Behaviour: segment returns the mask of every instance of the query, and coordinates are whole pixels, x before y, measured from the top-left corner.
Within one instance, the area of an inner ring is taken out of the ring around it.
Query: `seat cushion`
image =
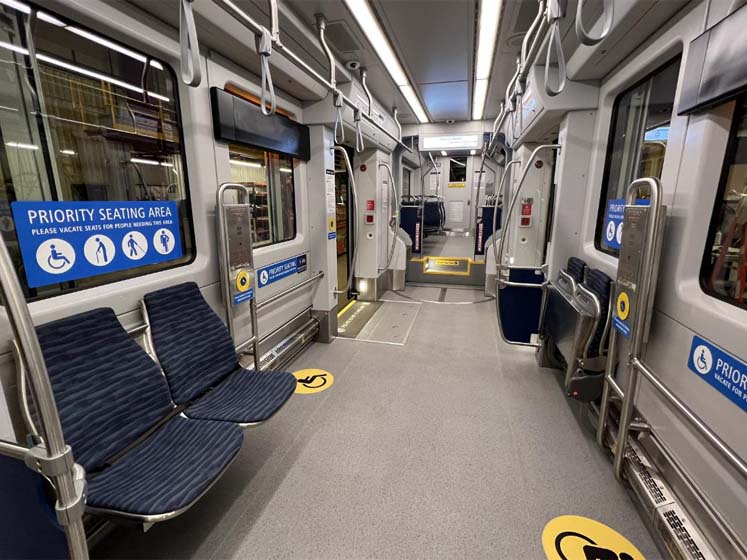
[[[567,264],[566,270],[571,277],[575,280],[577,284],[583,282],[584,278],[584,272],[586,268],[586,264],[583,260],[576,257],[569,257]]]
[[[589,347],[588,358],[599,356],[603,350],[601,346],[609,310],[609,304],[611,295],[612,279],[602,271],[595,269],[588,270],[584,284],[586,288],[596,295],[600,303],[601,311],[599,323],[595,333],[593,334],[591,343]]]
[[[173,512],[191,504],[210,486],[237,454],[242,444],[243,434],[239,426],[221,422],[198,421],[177,416],[170,420],[143,443],[114,464],[89,481],[87,503],[89,507],[143,515],[155,515]]]
[[[166,382],[157,365],[123,328],[112,309],[101,308],[42,325],[36,329],[57,405],[66,442],[73,448],[75,460],[88,470],[100,465],[108,458],[126,447],[165,416],[173,407]]]
[[[186,413],[189,417],[203,419],[242,423],[251,423],[264,421],[274,414],[289,398],[294,392],[297,382],[295,377],[288,372],[270,371],[257,373],[247,370],[240,370],[233,374],[223,383],[211,391],[196,403],[187,409]]]
[[[180,404],[194,399],[239,369],[238,360],[230,334],[223,322],[204,299],[196,283],[188,282],[147,294],[144,299],[148,313],[155,350],[169,384],[174,401]]]

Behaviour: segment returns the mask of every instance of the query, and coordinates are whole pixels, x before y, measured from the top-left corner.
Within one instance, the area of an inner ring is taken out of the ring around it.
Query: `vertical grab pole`
[[[41,420],[41,428],[44,444],[33,449],[38,450],[38,455],[27,456],[26,464],[44,473],[46,463],[55,463],[56,468],[45,473],[52,482],[57,495],[56,511],[58,519],[65,531],[72,560],[88,560],[88,549],[82,518],[85,501],[85,480],[76,476],[76,470],[82,472],[81,468],[75,465],[71,448],[65,442],[58,411],[44,360],[31,316],[20,284],[14,272],[15,268],[6,246],[4,239],[0,236],[0,293],[15,338],[19,344],[33,389],[38,413]]]
[[[253,210],[250,200],[250,191],[248,187],[239,183],[225,183],[220,186],[216,196],[216,207],[219,235],[219,260],[222,273],[223,295],[227,326],[232,339],[236,346],[234,322],[231,264],[229,258],[230,253],[229,236],[227,228],[225,195],[226,191],[235,191],[238,196],[238,206],[246,207],[248,213],[249,231],[246,237],[249,261],[245,264],[249,267],[252,286],[256,293],[249,299],[252,329],[252,337],[244,344],[252,342],[255,372],[261,371],[260,363],[261,359],[259,348],[258,318],[257,316],[255,268],[253,250],[253,243],[254,229],[252,223],[252,214]]]
[[[395,184],[392,170],[390,165],[384,162],[380,162],[378,167],[383,167],[387,170],[389,178],[391,194],[393,198],[390,203],[390,210],[396,206],[395,212],[389,212],[393,215],[390,219],[390,228],[393,234],[393,237],[387,260],[386,266],[381,270],[385,271],[389,270],[396,246],[398,217],[400,212],[398,192]]]
[[[640,193],[641,187],[648,186],[650,193],[650,200],[645,241],[645,253],[641,275],[639,302],[633,325],[632,340],[627,364],[628,379],[624,392],[618,430],[617,452],[614,461],[615,478],[622,481],[624,455],[635,405],[635,398],[639,375],[638,369],[632,363],[639,359],[643,344],[654,286],[652,286],[655,268],[656,246],[658,242],[661,224],[661,184],[657,178],[648,177],[635,180],[628,187],[626,197],[626,206],[635,205]]]
[[[345,148],[341,146],[333,146],[332,150],[342,154],[349,177],[351,188],[351,199],[353,203],[354,231],[354,237],[353,256],[346,284],[345,290],[336,290],[333,292],[337,295],[348,293],[352,285],[352,280],[354,276],[357,263],[358,251],[358,247],[360,236],[360,225],[358,217],[358,207],[357,188],[351,163],[349,157]]]

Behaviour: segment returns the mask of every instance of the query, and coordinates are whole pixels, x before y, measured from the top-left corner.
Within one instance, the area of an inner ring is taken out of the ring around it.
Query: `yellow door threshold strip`
[[[464,276],[470,276],[471,272],[471,266],[473,262],[471,258],[457,257],[426,257],[421,260],[423,268],[423,273],[428,274]]]

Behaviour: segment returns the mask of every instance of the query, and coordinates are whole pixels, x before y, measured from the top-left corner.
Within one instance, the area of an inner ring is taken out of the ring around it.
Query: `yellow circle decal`
[[[587,558],[615,558],[619,560],[645,560],[640,551],[624,537],[612,529],[601,523],[585,517],[570,515],[565,515],[552,519],[545,527],[542,534],[543,547],[548,560],[581,560]]]
[[[335,218],[329,218],[329,232],[334,232],[336,229],[336,222]]]
[[[618,296],[616,305],[616,309],[618,317],[622,320],[626,320],[628,317],[630,309],[630,303],[628,294],[625,292],[621,292]]]
[[[320,369],[304,369],[292,373],[297,379],[295,394],[310,394],[322,392],[332,386],[334,382],[334,378],[331,373]]]
[[[236,287],[239,292],[246,292],[251,286],[251,278],[249,272],[245,270],[238,271],[236,278]]]

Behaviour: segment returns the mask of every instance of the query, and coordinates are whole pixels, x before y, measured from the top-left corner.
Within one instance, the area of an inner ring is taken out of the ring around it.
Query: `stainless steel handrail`
[[[399,197],[394,179],[393,173],[390,165],[385,162],[379,162],[379,167],[384,167],[388,172],[390,187],[392,198],[390,204],[390,212],[394,207],[394,212],[391,212],[392,216],[390,219],[390,229],[392,232],[393,237],[386,264],[384,268],[379,268],[380,271],[386,271],[390,269],[391,263],[395,251],[397,236],[399,211]]]
[[[598,328],[600,323],[602,308],[598,297],[581,283],[577,285],[577,292],[576,296],[581,303],[581,296],[586,298],[591,301],[594,309],[594,316],[593,325],[583,350],[582,357],[587,359],[591,345],[594,338],[594,334]],[[600,355],[601,353],[601,347],[600,349]]]
[[[510,169],[513,165],[520,164],[521,160],[517,159],[509,162],[505,165],[501,181],[496,191],[496,196],[493,208],[492,232],[491,235],[496,236],[498,200],[498,196],[501,196],[501,204],[502,202],[504,185],[509,173]],[[498,262],[498,253],[496,240],[493,238],[492,248],[496,266],[496,274],[499,274]],[[503,219],[503,224],[507,223],[505,219]]]
[[[565,291],[565,289],[563,286],[564,283],[570,285],[570,292],[566,292],[572,297],[576,294],[578,284],[572,276],[565,270],[561,269],[558,276],[557,282],[557,286]]]
[[[346,294],[350,291],[356,268],[357,262],[359,241],[360,237],[360,226],[358,212],[358,203],[357,188],[351,163],[346,149],[341,146],[333,146],[332,150],[341,153],[348,173],[351,189],[351,200],[353,204],[354,239],[353,246],[353,257],[350,266],[345,290],[334,290],[335,295]]]
[[[539,269],[546,279],[540,284],[510,282],[510,272],[508,280],[502,280],[503,272],[512,270],[503,264],[506,233],[510,226],[512,215],[522,188],[534,161],[540,152],[546,150],[561,150],[561,144],[543,144],[534,149],[529,158],[523,171],[509,205],[507,213],[503,217],[504,226],[499,240],[496,258],[496,288],[495,303],[499,334],[504,342],[512,345],[525,346],[537,348],[540,344],[510,341],[506,338],[501,321],[500,312],[500,291],[503,286],[522,287],[536,287],[542,289],[542,299],[540,318],[540,331],[541,333],[547,292],[546,267],[544,263]]]
[[[257,303],[257,309],[259,310],[293,293],[303,287],[318,280],[324,276],[324,271],[319,271],[309,278],[286,289],[268,298]]]
[[[11,457],[11,458],[23,461],[25,458],[29,450],[28,448],[9,442],[0,440],[0,455]]]
[[[581,44],[588,46],[594,46],[608,37],[613,25],[614,15],[614,0],[604,0],[604,15],[605,19],[602,31],[598,37],[592,37],[583,25],[583,8],[586,0],[578,0],[575,22],[575,28],[576,34]]]
[[[195,0],[180,0],[180,22],[179,26],[180,36],[180,67],[182,80],[184,84],[191,87],[195,87],[199,86],[202,80],[202,75],[200,61],[198,37],[192,9],[192,4]]]
[[[367,97],[368,106],[368,110],[367,112],[369,116],[373,116],[373,98],[366,81],[367,77],[367,70],[365,67],[361,67],[359,71],[360,75],[361,84],[364,91]]]
[[[58,519],[65,530],[70,555],[73,560],[83,560],[88,558],[88,549],[82,516],[85,499],[85,480],[76,479],[77,466],[74,462],[72,449],[66,444],[51,384],[34,326],[21,286],[15,273],[15,266],[8,252],[4,239],[0,235],[0,293],[15,339],[19,342],[22,358],[27,365],[31,384],[40,420],[40,429],[44,442],[43,446],[38,446],[39,454],[32,458],[26,455],[27,464],[31,461],[43,472],[45,463],[56,463],[56,467],[47,473],[56,491]],[[1,449],[17,455],[20,451],[10,444],[4,444]]]
[[[244,348],[250,344],[253,345],[255,371],[260,371],[260,364],[257,307],[256,299],[257,295],[253,249],[253,241],[254,229],[252,223],[252,216],[253,208],[250,202],[251,189],[239,183],[222,183],[219,188],[216,195],[216,208],[219,236],[219,260],[222,273],[223,295],[227,326],[232,339],[238,350]],[[225,212],[226,208],[225,195],[226,191],[235,191],[238,196],[238,205],[246,208],[249,213],[249,231],[246,237],[250,262],[244,263],[251,271],[251,283],[255,293],[249,301],[252,327],[252,337],[238,345],[235,339],[236,335],[234,326],[233,301],[231,266],[229,260],[229,237],[226,228],[226,221]]]
[[[283,53],[289,60],[331,92],[334,93],[336,89],[336,83],[333,63],[330,69],[331,81],[324,77],[315,70],[285,45],[278,40],[274,42],[279,52]],[[235,4],[230,0],[212,0],[257,35],[261,35],[264,27],[255,21]],[[363,117],[369,125],[379,130],[411,153],[412,149],[379,123],[371,116],[364,113]],[[357,104],[343,94],[339,94],[344,104],[353,109],[357,109]],[[334,57],[330,57],[333,62]]]

